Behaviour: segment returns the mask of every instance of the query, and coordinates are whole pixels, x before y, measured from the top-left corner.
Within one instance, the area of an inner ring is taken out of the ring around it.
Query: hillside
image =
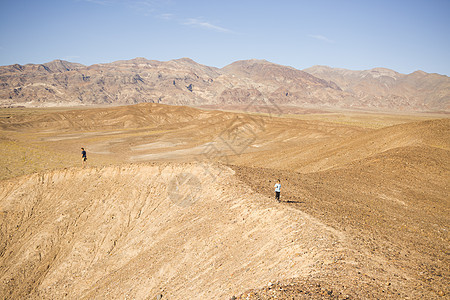
[[[411,106],[419,110],[425,110],[433,108],[448,111],[450,107],[450,79],[446,76],[435,74],[431,74],[421,71],[417,71],[410,74],[401,74],[392,70],[384,68],[375,68],[370,70],[358,71],[353,71],[344,69],[332,68],[325,66],[316,66],[303,70],[323,80],[333,81],[345,91],[359,98],[362,104],[367,107],[389,107],[396,109],[408,110]]]
[[[39,107],[58,106],[115,105],[135,104],[144,102],[198,106],[212,105],[219,107],[238,105],[241,109],[252,105],[252,110],[256,105],[275,105],[281,109],[285,107],[365,109],[411,112],[416,111],[449,111],[449,90],[450,82],[447,76],[417,72],[408,75],[400,74],[394,71],[380,68],[367,71],[352,71],[319,66],[301,70],[261,60],[250,60],[238,61],[220,69],[199,64],[188,58],[177,59],[165,62],[138,58],[88,66],[59,60],[44,64],[13,65],[0,67],[0,106],[15,106]]]
[[[375,155],[369,158],[356,161],[341,168],[305,174],[273,169],[235,167],[237,176],[256,190],[263,191],[263,195],[270,196],[273,192],[267,182],[274,182],[274,178],[281,178],[284,190],[283,196],[287,206],[300,210],[318,218],[326,224],[343,232],[349,237],[362,257],[373,257],[382,264],[382,268],[376,270],[377,275],[369,275],[367,270],[349,270],[346,275],[339,272],[346,267],[334,264],[334,272],[328,273],[328,280],[319,283],[321,288],[313,285],[322,297],[328,291],[333,291],[334,296],[341,291],[342,285],[348,286],[348,282],[362,281],[361,285],[368,285],[367,280],[378,285],[375,291],[363,288],[355,298],[380,299],[439,299],[439,296],[448,295],[448,245],[449,237],[446,229],[449,223],[450,204],[448,196],[448,182],[450,178],[450,158],[448,150],[426,147],[402,147]],[[293,287],[289,281],[280,282],[277,288],[258,290],[244,293],[240,299],[246,299],[247,295],[254,294],[254,299],[270,299],[275,296],[282,299],[291,299],[292,296],[301,295],[307,281],[299,280]],[[396,290],[397,294],[388,294],[395,280],[399,280]],[[409,291],[401,290],[409,286]],[[338,280],[333,276],[339,274]]]
[[[54,109],[4,109],[0,111],[1,182],[0,187],[0,298],[61,299],[122,298],[153,299],[159,294],[168,299],[274,299],[404,299],[443,299],[450,293],[448,281],[449,210],[448,185],[450,178],[450,120],[426,117],[370,114],[284,116],[262,115],[201,110],[190,107],[144,103],[136,105],[102,108]],[[281,204],[273,200],[273,184],[281,178],[282,191]],[[80,164],[80,147],[86,147],[88,154],[87,167]]]
[[[386,277],[377,275],[376,270],[383,267],[376,260],[352,254],[356,250],[346,234],[325,225],[315,218],[282,204],[278,204],[248,188],[233,176],[233,171],[225,167],[209,167],[215,178],[205,173],[202,166],[191,164],[142,164],[81,170],[71,169],[33,175],[2,183],[0,194],[2,209],[0,288],[2,297],[39,299],[46,298],[95,298],[107,296],[112,299],[121,299],[125,296],[143,299],[156,297],[159,293],[170,299],[212,299],[223,298],[280,278],[301,278],[311,276],[321,280],[338,265],[343,269],[334,276],[356,268],[348,260],[356,260],[356,266],[364,267],[370,275],[380,280]],[[360,290],[376,290],[379,284],[364,280],[341,291],[355,297]],[[176,184],[188,174],[188,194],[179,194]],[[393,279],[387,294],[393,295],[402,290],[400,281]]]
[[[262,167],[277,168],[294,170],[303,173],[315,172],[335,168],[340,168],[355,161],[368,158],[393,149],[400,149],[406,147],[429,147],[448,150],[450,146],[448,137],[450,137],[450,119],[441,119],[428,121],[414,122],[386,127],[380,129],[360,131],[354,130],[344,131],[345,126],[341,127],[341,134],[335,136],[339,126],[334,126],[335,133],[327,137],[320,137],[318,129],[313,143],[305,139],[298,138],[296,143],[284,144],[279,148],[273,148],[266,152],[263,147],[259,153],[245,153],[236,158],[236,162],[240,164],[261,166]],[[320,127],[322,131],[327,128]]]

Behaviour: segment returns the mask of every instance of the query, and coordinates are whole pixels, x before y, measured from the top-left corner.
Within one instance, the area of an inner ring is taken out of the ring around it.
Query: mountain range
[[[450,110],[450,80],[448,76],[417,71],[410,74],[403,74],[384,68],[378,68],[362,71],[355,71],[324,66],[316,66],[302,70],[269,62],[264,60],[245,60],[235,62],[222,68],[211,67],[197,63],[189,58],[178,59],[164,62],[142,58],[85,66],[81,64],[58,60],[42,64],[12,65],[0,67],[0,106],[32,106],[124,105],[145,102],[198,106],[206,105],[222,106],[237,105],[242,106],[275,104],[279,106],[310,108],[336,108],[411,112],[416,111],[442,111],[446,112]]]

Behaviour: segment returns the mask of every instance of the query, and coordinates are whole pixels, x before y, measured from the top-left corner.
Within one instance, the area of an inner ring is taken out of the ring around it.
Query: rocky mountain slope
[[[450,79],[446,76],[435,74],[431,74],[421,71],[417,71],[410,74],[401,74],[392,70],[384,68],[375,68],[370,70],[356,71],[335,68],[331,68],[326,66],[315,66],[304,70],[304,71],[322,79],[335,82],[344,91],[353,95],[360,101],[359,105],[367,107],[389,107],[403,109],[410,107],[414,107],[419,110],[435,109],[450,110]]]
[[[450,81],[448,77],[419,71],[408,75],[401,74],[387,69],[376,69],[365,71],[354,71],[324,67],[313,67],[303,71],[261,60],[248,60],[235,62],[221,69],[201,65],[187,58],[178,59],[165,62],[136,58],[136,59],[86,66],[59,60],[44,64],[13,65],[0,67],[0,106],[49,106],[62,105],[66,106],[89,105],[120,105],[147,102],[180,105],[211,105],[224,106],[229,105],[272,104],[310,108],[350,108],[413,111],[447,111],[450,107]]]

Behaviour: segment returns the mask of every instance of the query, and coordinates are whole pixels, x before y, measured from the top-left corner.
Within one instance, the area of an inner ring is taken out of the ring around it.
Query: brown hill
[[[103,298],[122,299],[126,298],[151,299],[160,294],[169,299],[228,299],[234,295],[243,299],[372,299],[438,299],[449,294],[448,252],[449,238],[447,231],[449,211],[448,186],[450,175],[450,124],[448,118],[415,122],[419,118],[400,119],[402,124],[373,129],[328,121],[333,119],[322,114],[308,120],[202,110],[178,106],[144,103],[131,106],[66,110],[20,109],[2,109],[0,117],[0,165],[11,171],[0,183],[0,298],[60,299]],[[282,184],[282,203],[273,200],[273,184],[280,177]],[[80,146],[87,147],[88,167],[79,167]],[[381,115],[364,115],[365,120],[379,120]]]
[[[353,95],[359,99],[359,103],[362,107],[385,108],[390,108],[404,110],[406,111],[411,109],[420,110],[439,110],[448,111],[450,107],[450,79],[446,76],[435,74],[431,74],[421,71],[417,71],[413,73],[405,75],[385,68],[378,68],[362,71],[353,71],[344,69],[332,68],[325,66],[316,66],[303,70],[321,79],[332,81],[338,85],[345,91]]]
[[[133,104],[143,102],[182,104],[200,104],[206,101],[201,98],[196,98],[192,93],[192,86],[196,86],[200,90],[204,90],[206,85],[210,84],[213,78],[218,75],[214,68],[202,66],[188,59],[184,59],[167,62],[151,61],[141,58],[128,61],[120,61],[108,64],[101,64],[85,67],[67,68],[67,70],[51,68],[43,65],[10,66],[2,67],[1,75],[2,89],[0,93],[0,99],[10,99],[2,102],[9,104],[21,104],[30,106],[75,105],[110,104],[116,105],[121,104]]]
[[[262,166],[260,167],[279,168],[293,170],[303,173],[316,172],[336,168],[340,168],[360,159],[366,159],[393,149],[412,146],[429,147],[448,150],[450,146],[450,119],[440,119],[427,121],[407,123],[373,130],[360,131],[353,129],[346,132],[343,125],[341,133],[337,135],[339,126],[328,124],[329,128],[334,127],[334,133],[320,137],[319,132],[327,128],[323,125],[316,127],[315,142],[310,142],[306,139],[298,139],[296,144],[281,144],[280,149],[273,148],[267,151],[263,148],[259,153],[247,153],[235,158],[239,164]],[[307,133],[301,129],[300,133]]]
[[[256,103],[264,104],[269,100],[278,105],[286,105],[286,104],[307,106],[327,106],[340,105],[336,102],[345,96],[337,85],[332,82],[328,82],[313,76],[307,73],[294,68],[275,64],[262,60],[247,60],[233,63],[221,69],[227,74],[236,77],[237,81],[235,84],[236,88],[230,88],[223,91],[220,96],[224,104],[235,103],[235,99],[239,99],[241,103],[252,100]],[[240,88],[241,82],[245,82],[245,86]],[[252,92],[249,93],[249,85]]]
[[[6,130],[22,130],[38,131],[46,129],[58,129],[58,131],[79,131],[115,129],[129,129],[136,128],[155,127],[160,125],[181,124],[202,120],[206,116],[219,118],[224,113],[213,111],[206,113],[195,108],[149,103],[118,107],[95,108],[87,110],[72,110],[61,112],[51,112],[42,114],[28,115],[17,115],[0,121],[0,127]]]
[[[264,191],[263,195],[270,196],[273,192],[268,184],[275,178],[281,178],[284,191],[282,194],[288,205],[312,215],[334,228],[338,228],[350,236],[355,244],[362,247],[361,254],[365,257],[377,257],[378,261],[384,261],[382,268],[377,271],[379,275],[391,272],[395,275],[383,279],[359,270],[352,270],[340,276],[347,277],[346,282],[359,281],[366,286],[368,281],[377,286],[374,291],[362,288],[354,298],[381,299],[427,298],[435,299],[448,294],[448,270],[447,265],[448,235],[445,229],[449,221],[449,210],[450,204],[446,187],[450,178],[450,161],[449,150],[429,147],[401,147],[384,152],[365,159],[359,160],[340,168],[305,174],[270,169],[234,167],[239,178],[251,186],[253,190]],[[268,295],[282,299],[291,299],[303,294],[306,300],[311,289],[316,290],[309,298],[318,299],[341,297],[342,285],[332,276],[341,271],[343,266],[335,265],[334,272],[330,272],[327,279],[305,287],[305,280],[297,281],[293,284],[285,281],[270,289],[255,290],[244,293],[239,299],[271,299]],[[391,280],[402,278],[400,288],[390,295]],[[406,281],[415,282],[415,287],[406,292],[401,290],[407,286]],[[433,293],[425,292],[429,287]]]
[[[79,69],[85,67],[81,64],[68,62],[61,60],[54,60],[54,61],[47,63],[35,65],[36,64],[28,64],[23,66],[18,64],[2,67],[0,69],[0,75],[11,73],[20,73],[27,72],[31,73],[42,74],[62,72],[70,71]]]
[[[163,62],[141,58],[110,63],[85,66],[58,60],[44,64],[15,65],[0,67],[0,104],[4,106],[40,106],[115,105],[132,104],[146,102],[182,105],[216,105],[221,106],[259,104],[275,104],[279,106],[293,106],[309,108],[350,108],[413,111],[442,110],[447,111],[449,107],[449,80],[447,76],[417,72],[407,75],[400,74],[390,70],[380,68],[362,72],[320,67],[313,67],[303,71],[261,60],[249,60],[235,62],[221,69],[205,66],[186,58]]]
[[[251,190],[234,176],[232,170],[226,167],[210,166],[213,177],[204,172],[203,166],[196,164],[138,164],[84,169],[70,169],[37,174],[5,182],[0,187],[0,197],[2,221],[0,240],[0,294],[2,298],[28,298],[32,299],[63,298],[73,299],[107,297],[113,299],[134,298],[151,299],[160,294],[169,299],[225,299],[249,289],[283,278],[311,278],[324,279],[321,274],[326,274],[338,266],[341,270],[333,275],[338,284],[347,281],[346,271],[358,272],[356,268],[363,268],[365,275],[376,278],[376,282],[362,278],[359,282],[335,290],[354,297],[361,291],[382,295],[376,291],[380,284],[385,285],[392,276],[392,287],[385,287],[387,295],[405,294],[402,280],[395,279],[393,273],[376,275],[383,266],[373,257],[359,257],[353,253],[357,251],[346,233],[327,226],[318,220],[288,206],[275,203],[268,198]],[[185,197],[177,188],[188,188],[189,198]],[[184,181],[184,174],[189,174],[189,184],[177,186]]]
[[[305,87],[315,85],[325,88],[331,88],[339,90],[338,86],[332,82],[328,82],[313,76],[303,71],[291,67],[274,64],[264,60],[246,60],[242,61],[238,61],[226,66],[222,70],[226,73],[263,82],[269,82],[274,81],[287,82],[291,81],[295,85],[300,85],[301,87]]]
[[[409,292],[409,296],[398,294],[387,295],[382,283],[377,289],[383,293],[359,291],[357,298],[434,298],[448,294],[446,290],[448,269],[446,265],[448,248],[446,244],[448,237],[445,228],[449,221],[449,201],[447,187],[450,177],[450,120],[444,119],[398,125],[364,133],[357,133],[336,143],[329,140],[325,143],[314,147],[315,151],[302,147],[272,153],[272,157],[263,152],[257,161],[255,153],[243,155],[233,168],[240,179],[256,190],[269,197],[273,192],[270,184],[276,177],[282,180],[284,200],[291,206],[311,214],[334,228],[339,228],[354,238],[355,244],[367,247],[364,255],[373,255],[386,262],[380,273],[400,268],[404,277],[417,282],[415,287]],[[328,280],[294,281],[281,281],[269,288],[247,291],[237,299],[270,299],[274,297],[285,299],[296,297],[303,299],[343,298],[340,284],[336,283],[332,271]],[[349,272],[347,281],[358,280],[370,280],[369,276],[361,276],[361,272]],[[426,282],[432,282],[434,293],[426,295],[421,289],[426,286]],[[243,167],[245,163],[254,166],[258,164],[267,168]],[[304,174],[290,171],[297,168]],[[335,273],[340,271],[342,266],[336,266]],[[372,277],[373,282],[379,282],[379,278]]]

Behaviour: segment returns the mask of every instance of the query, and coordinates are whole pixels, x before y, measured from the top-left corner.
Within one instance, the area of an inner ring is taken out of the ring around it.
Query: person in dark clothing
[[[81,148],[82,152],[81,151],[82,159],[82,165],[84,166],[86,164],[87,158],[87,154],[84,148]]]

